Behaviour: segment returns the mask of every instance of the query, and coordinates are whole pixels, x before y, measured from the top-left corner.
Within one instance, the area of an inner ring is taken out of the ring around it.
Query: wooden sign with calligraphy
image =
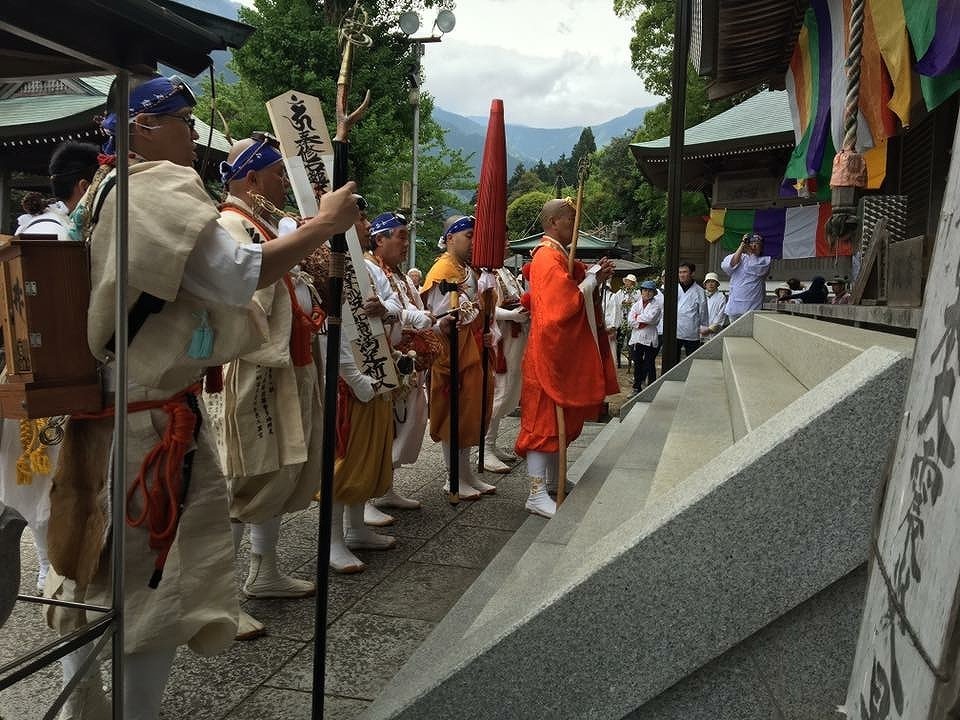
[[[922,324],[918,334],[904,416],[877,534],[877,556],[872,560],[868,592],[845,710],[851,720],[929,720],[946,717],[956,695],[958,589],[960,585],[960,478],[955,441],[960,437],[960,409],[953,406],[960,366],[960,156],[953,154],[935,247],[927,282]],[[960,125],[953,145],[960,148]]]
[[[287,171],[301,216],[312,217],[318,213],[318,198],[332,189],[333,148],[319,99],[301,92],[289,91],[269,101],[266,105],[273,129],[280,142]]]
[[[280,143],[285,165],[301,216],[312,217],[319,211],[318,198],[331,189],[333,162],[333,149],[319,99],[301,92],[289,91],[269,101],[267,107],[274,131]],[[344,340],[349,342],[356,363],[361,373],[373,378],[377,394],[391,391],[399,385],[397,372],[381,319],[366,316],[362,308],[364,299],[375,296],[355,228],[351,228],[346,234],[348,249],[344,279],[343,326]]]

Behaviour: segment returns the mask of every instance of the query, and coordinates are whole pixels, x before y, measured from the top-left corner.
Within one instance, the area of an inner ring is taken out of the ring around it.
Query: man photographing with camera
[[[730,288],[726,309],[726,313],[731,323],[746,313],[761,308],[765,294],[765,281],[770,269],[771,258],[763,254],[763,237],[758,233],[745,233],[737,250],[723,259],[721,263],[721,269],[730,276]]]

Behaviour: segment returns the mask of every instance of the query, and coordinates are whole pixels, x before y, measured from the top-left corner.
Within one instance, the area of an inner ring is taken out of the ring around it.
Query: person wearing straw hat
[[[852,295],[848,292],[846,279],[838,275],[830,280],[829,285],[833,293],[830,304],[839,305],[852,304]]]
[[[223,651],[235,638],[239,610],[233,578],[233,556],[226,490],[207,423],[203,422],[198,397],[205,372],[251,350],[266,339],[264,316],[251,302],[256,290],[276,284],[292,266],[335,233],[347,229],[358,215],[352,182],[323,198],[318,215],[288,235],[269,243],[240,247],[218,223],[219,213],[192,165],[195,159],[192,109],[196,102],[188,86],[177,78],[154,77],[135,85],[128,96],[129,126],[119,126],[112,112],[100,124],[109,137],[103,152],[110,154],[75,211],[76,227],[90,243],[91,290],[86,321],[89,350],[102,362],[107,406],[100,414],[71,416],[53,483],[49,543],[52,568],[45,594],[54,598],[110,606],[111,591],[110,532],[124,532],[124,700],[128,720],[156,720],[161,701],[177,648],[184,644],[203,656]],[[116,247],[115,136],[128,132],[132,154],[129,172],[129,309],[127,442],[125,523],[112,529],[103,498],[109,494],[113,424],[112,385],[116,379],[115,348]],[[89,720],[108,712],[97,665],[94,670],[81,680],[61,718]],[[48,611],[47,621],[63,636],[83,623],[82,612],[61,606]],[[92,649],[87,645],[63,658],[64,677],[73,679]]]
[[[727,325],[726,307],[727,298],[719,289],[720,284],[718,274],[711,272],[705,275],[704,282],[704,288],[707,300],[708,323],[700,328],[701,337],[706,341],[711,339]]]
[[[620,307],[620,324],[617,332],[615,357],[617,369],[621,367],[621,357],[623,350],[627,348],[628,367],[632,361],[629,348],[629,341],[632,331],[627,321],[627,316],[630,310],[639,297],[637,286],[637,277],[631,273],[625,276],[621,288],[613,295]]]

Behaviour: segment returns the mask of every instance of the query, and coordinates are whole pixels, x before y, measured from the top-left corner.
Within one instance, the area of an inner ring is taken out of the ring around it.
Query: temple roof
[[[730,109],[686,130],[683,151],[685,187],[695,189],[707,183],[722,158],[726,169],[735,169],[739,164],[757,165],[757,154],[789,155],[795,142],[787,91],[763,91]],[[630,144],[631,149],[641,171],[654,186],[666,188],[670,137],[666,136],[655,140]]]

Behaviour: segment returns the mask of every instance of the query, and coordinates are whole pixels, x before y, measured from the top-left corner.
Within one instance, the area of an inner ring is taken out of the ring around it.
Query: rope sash
[[[159,585],[167,557],[175,538],[189,488],[195,451],[194,445],[202,424],[198,396],[202,389],[202,383],[196,383],[166,400],[129,402],[127,410],[131,414],[160,408],[167,414],[168,422],[160,440],[146,455],[135,480],[127,491],[125,515],[127,525],[133,527],[146,526],[149,533],[148,546],[157,553],[154,571],[147,585],[153,589]],[[74,419],[98,420],[115,416],[115,406],[109,406],[97,413],[73,415]],[[142,508],[139,514],[134,514],[130,508],[139,494]]]

